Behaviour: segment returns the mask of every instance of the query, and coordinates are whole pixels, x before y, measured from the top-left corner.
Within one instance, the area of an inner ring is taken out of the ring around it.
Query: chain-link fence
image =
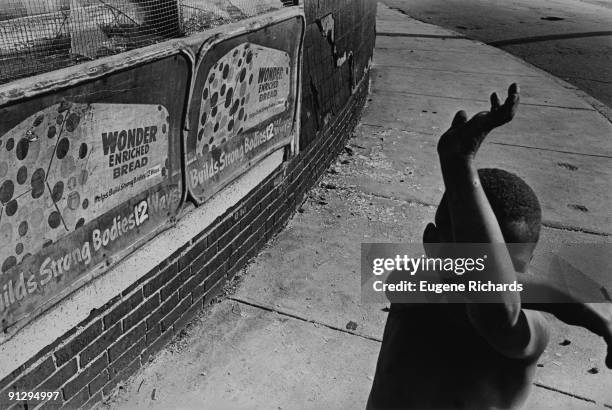
[[[183,36],[281,8],[285,6],[297,4],[295,0],[240,0],[0,0],[0,83],[61,68],[169,39]]]

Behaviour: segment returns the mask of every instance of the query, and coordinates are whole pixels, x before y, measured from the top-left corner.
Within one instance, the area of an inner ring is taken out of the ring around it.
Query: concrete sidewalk
[[[503,95],[510,82],[520,83],[523,97],[519,114],[511,124],[493,133],[481,152],[479,166],[501,167],[524,177],[540,197],[545,219],[541,250],[533,264],[544,264],[542,251],[555,242],[610,242],[611,225],[610,214],[612,175],[612,124],[567,85],[501,51],[410,18],[379,3],[377,27],[378,32],[370,100],[354,138],[286,228],[241,275],[242,279],[231,296],[204,312],[147,367],[141,370],[107,406],[112,408],[299,409],[363,409],[370,388],[386,315],[380,305],[360,303],[360,242],[419,242],[426,223],[432,219],[443,188],[435,150],[437,138],[448,126],[455,111],[462,108],[471,114],[488,108],[488,95],[496,90]],[[552,320],[552,340],[539,365],[534,390],[526,408],[551,409],[612,408],[612,372],[604,367],[605,342],[587,333]]]

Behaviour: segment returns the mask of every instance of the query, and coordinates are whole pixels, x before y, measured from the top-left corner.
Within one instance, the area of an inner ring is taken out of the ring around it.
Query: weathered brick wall
[[[374,39],[375,2],[365,0],[345,1],[312,0],[305,3],[309,24],[305,42],[304,65],[303,123],[301,135],[302,152],[283,165],[210,226],[171,255],[162,263],[101,308],[94,311],[78,326],[56,340],[0,382],[0,408],[35,408],[40,402],[7,402],[7,391],[60,391],[59,400],[43,403],[47,406],[72,408],[88,407],[109,395],[119,382],[133,374],[169,341],[204,306],[220,293],[224,284],[254,256],[268,240],[284,226],[305,195],[343,148],[357,122],[367,96],[368,76],[366,68],[371,57]],[[334,15],[336,51],[333,55],[330,42],[321,35],[319,17]],[[353,62],[339,65],[331,61],[350,48]]]
[[[376,2],[372,0],[306,0],[304,4],[307,25],[304,46],[304,71],[302,87],[302,133],[299,146],[303,148],[320,137],[326,123],[339,114],[350,97],[357,82],[361,79],[371,60],[375,41],[375,24]]]

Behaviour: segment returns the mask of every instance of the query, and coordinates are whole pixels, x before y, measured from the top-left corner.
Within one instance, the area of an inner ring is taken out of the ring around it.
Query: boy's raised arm
[[[496,94],[491,95],[491,111],[478,113],[468,121],[465,112],[459,111],[455,116],[450,129],[439,139],[438,150],[444,182],[446,190],[454,242],[459,243],[492,244],[487,249],[487,260],[485,269],[481,272],[474,272],[470,278],[474,280],[488,280],[498,284],[510,284],[516,281],[516,274],[507,248],[495,244],[505,244],[501,230],[480,182],[474,160],[477,151],[487,134],[493,129],[510,121],[514,116],[518,107],[519,91],[516,84],[511,84],[505,104],[501,104]],[[492,345],[508,355],[518,355],[529,354],[526,350],[530,345],[535,350],[533,333],[541,331],[543,327],[529,321],[525,313],[521,311],[520,293],[515,291],[506,291],[493,294],[496,298],[495,303],[479,304],[476,295],[468,296],[468,314],[474,326]]]

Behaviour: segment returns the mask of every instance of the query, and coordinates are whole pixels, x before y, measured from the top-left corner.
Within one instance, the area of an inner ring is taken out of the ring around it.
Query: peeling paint
[[[338,66],[338,56],[337,49],[335,43],[335,21],[331,13],[317,21],[317,24],[321,33],[324,38],[326,38],[331,48],[332,55],[337,66]]]
[[[323,122],[324,126],[327,126],[331,120],[332,119],[332,115],[329,111],[328,113],[326,113],[323,119]]]
[[[351,51],[350,50],[347,54],[346,50],[343,55],[341,57],[337,57],[336,60],[336,65],[337,67],[341,67],[347,60],[351,60],[352,61],[353,56],[353,52]]]
[[[335,21],[332,12],[322,18],[318,22],[319,28],[323,37],[327,38],[331,45],[335,40]]]
[[[343,54],[339,55],[335,42],[335,21],[332,13],[330,13],[318,20],[317,23],[322,36],[326,38],[331,48],[332,54],[336,67],[341,67],[347,60],[351,58],[353,51],[347,51],[345,50]]]

